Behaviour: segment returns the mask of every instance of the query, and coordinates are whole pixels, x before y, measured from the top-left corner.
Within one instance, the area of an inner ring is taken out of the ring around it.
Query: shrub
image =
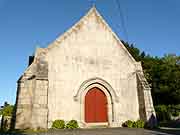
[[[129,121],[125,121],[122,125],[123,127],[136,128],[144,128],[145,124],[145,122],[141,120],[134,121],[128,120]]]
[[[133,121],[133,126],[131,127],[136,128],[138,127],[138,126],[136,121]]]
[[[171,112],[172,116],[176,117],[179,116],[180,113],[179,112],[175,110],[176,111]]]
[[[136,121],[137,125],[136,123],[137,128],[144,128],[145,124],[146,123],[142,120],[138,120]]]
[[[180,104],[178,105],[168,105],[168,110],[170,110],[171,115],[175,117],[179,116],[180,114]]]
[[[122,125],[123,127],[127,127],[132,128],[133,126],[133,121],[129,120],[125,121]]]
[[[65,121],[63,120],[55,120],[52,125],[52,128],[55,129],[64,129],[65,127]]]
[[[79,128],[78,122],[76,120],[72,120],[68,122],[66,126],[67,129],[74,129]]]
[[[169,121],[170,119],[170,111],[168,106],[164,105],[157,105],[159,106],[155,106],[156,113],[158,121]]]

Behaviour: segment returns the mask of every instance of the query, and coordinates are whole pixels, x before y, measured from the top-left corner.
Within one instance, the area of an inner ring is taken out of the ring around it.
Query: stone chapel
[[[77,23],[62,35],[57,38],[46,48],[37,48],[35,54],[28,67],[24,72],[18,81],[17,95],[16,102],[15,123],[14,125],[16,129],[37,128],[50,128],[54,120],[61,119],[67,121],[74,119],[77,120],[81,128],[85,128],[102,125],[110,127],[121,127],[123,122],[127,120],[136,120],[141,119],[148,122],[155,113],[152,100],[150,87],[144,76],[142,67],[140,62],[136,62],[117,36],[98,12],[95,7],[92,7],[86,15],[81,18]]]

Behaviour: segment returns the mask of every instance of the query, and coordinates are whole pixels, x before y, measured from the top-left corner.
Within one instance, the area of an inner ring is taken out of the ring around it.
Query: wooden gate
[[[99,88],[95,87],[91,89],[87,92],[87,93],[85,97],[85,122],[89,123],[106,122],[108,121],[107,116],[107,100],[106,96],[103,91],[102,92]]]

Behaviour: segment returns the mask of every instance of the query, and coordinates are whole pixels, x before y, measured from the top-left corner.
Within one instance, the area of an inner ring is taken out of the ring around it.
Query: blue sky
[[[15,103],[16,87],[16,82],[27,66],[28,62],[28,56],[33,54],[34,51],[37,46],[42,47],[46,47],[51,42],[56,39],[56,37],[64,32],[76,22],[91,8],[93,0],[0,0],[0,47],[1,51],[0,56],[1,60],[0,67],[0,104],[1,106],[5,100],[11,103]],[[180,42],[179,44],[180,36],[180,0],[119,0],[121,5],[121,9],[124,16],[124,20],[128,35],[128,41],[135,44],[139,48],[149,54],[155,56],[162,56],[166,53],[174,53],[180,56]],[[124,40],[127,40],[119,13],[118,7],[115,0],[96,0],[96,6],[98,10],[107,22],[119,37]]]

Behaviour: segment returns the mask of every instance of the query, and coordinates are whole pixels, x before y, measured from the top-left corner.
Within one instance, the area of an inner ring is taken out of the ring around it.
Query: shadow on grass
[[[180,128],[180,118],[176,120],[167,121],[163,122],[159,122],[161,123],[159,125],[162,127],[177,128]]]
[[[165,133],[171,135],[180,135],[180,129],[153,129],[150,131],[155,131],[160,133],[159,135],[163,135],[161,133],[165,134]]]
[[[176,119],[178,120],[174,120],[161,122],[158,123],[158,128],[152,129],[148,129],[146,130],[155,131],[161,133],[165,133],[171,135],[180,135],[180,119]]]

